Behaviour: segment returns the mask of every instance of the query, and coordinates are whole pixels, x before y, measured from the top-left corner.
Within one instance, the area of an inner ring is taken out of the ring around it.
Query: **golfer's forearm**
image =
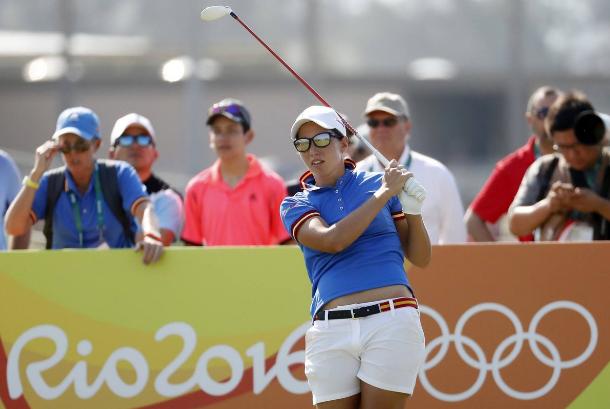
[[[551,215],[551,211],[546,199],[530,206],[519,206],[511,210],[509,217],[509,228],[512,233],[517,236],[523,236],[529,234],[546,221]]]
[[[465,217],[464,217],[467,230],[468,233],[473,240],[477,242],[488,242],[495,241],[495,238],[493,237],[486,224],[480,217],[469,208],[466,213]]]
[[[404,247],[405,255],[410,262],[419,267],[424,267],[429,264],[431,257],[431,245],[427,231],[420,215],[406,215],[408,226],[407,238]]]
[[[362,235],[366,229],[385,205],[391,196],[388,191],[383,191],[379,190],[362,205],[339,222],[329,227],[328,241],[332,243],[337,252],[343,250],[353,243],[356,239]]]
[[[379,212],[385,205],[391,196],[389,192],[378,191],[363,204],[343,219],[336,223],[329,226],[320,218],[313,219],[307,222],[300,230],[298,234],[297,240],[304,245],[316,250],[329,253],[336,253],[342,251],[354,242],[367,228]]]

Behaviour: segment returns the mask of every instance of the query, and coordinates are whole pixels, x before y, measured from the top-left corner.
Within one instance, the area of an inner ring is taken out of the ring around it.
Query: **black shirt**
[[[162,190],[170,189],[177,193],[182,199],[182,195],[175,189],[171,187],[168,183],[151,173],[151,176],[145,181],[143,183],[146,188],[148,195],[158,192]]]

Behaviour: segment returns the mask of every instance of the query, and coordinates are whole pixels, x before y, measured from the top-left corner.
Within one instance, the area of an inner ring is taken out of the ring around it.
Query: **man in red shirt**
[[[508,232],[506,224],[506,215],[510,205],[519,188],[522,179],[527,169],[537,157],[553,152],[552,143],[544,128],[544,120],[548,112],[549,108],[561,93],[558,89],[547,86],[539,87],[530,97],[525,116],[533,134],[525,145],[498,161],[492,173],[481,190],[472,202],[465,215],[465,221],[468,233],[472,241],[487,242],[505,238],[501,236],[503,232]],[[534,237],[530,236],[519,237],[519,241],[532,241]],[[495,225],[500,233],[495,234],[490,230],[490,225]]]
[[[246,153],[247,146],[254,138],[250,114],[240,101],[233,99],[225,99],[211,106],[208,112],[207,124],[210,128],[210,146],[215,152],[218,158],[212,166],[204,170],[190,180],[186,188],[185,199],[185,223],[181,239],[188,245],[205,245],[209,246],[232,245],[274,245],[289,241],[289,236],[283,226],[280,216],[279,207],[287,193],[284,181],[279,175],[263,166],[254,155]]]

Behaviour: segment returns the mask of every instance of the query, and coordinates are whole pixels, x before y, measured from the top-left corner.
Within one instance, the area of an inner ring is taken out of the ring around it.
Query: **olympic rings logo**
[[[490,372],[497,386],[507,395],[515,399],[530,400],[542,397],[554,388],[560,376],[562,369],[573,368],[585,362],[593,352],[598,342],[598,330],[596,322],[591,313],[581,305],[571,301],[555,301],[543,307],[534,315],[527,331],[524,331],[521,322],[515,313],[506,306],[496,303],[482,303],[469,308],[458,320],[453,334],[449,333],[448,325],[442,316],[436,311],[428,306],[420,305],[420,313],[427,315],[436,322],[442,333],[426,345],[426,358],[419,373],[420,382],[428,393],[437,399],[450,402],[456,402],[468,399],[478,392],[485,381],[488,372]],[[539,323],[548,313],[561,309],[576,311],[589,325],[590,340],[584,351],[578,357],[565,361],[561,360],[560,354],[554,343],[546,337],[536,332]],[[527,341],[532,352],[539,361],[553,370],[551,376],[546,384],[537,390],[529,392],[518,391],[508,385],[501,376],[501,370],[511,364],[520,352],[524,342]],[[464,362],[471,367],[479,370],[478,377],[471,387],[461,393],[446,393],[439,390],[430,383],[426,372],[439,364],[447,354],[450,343],[454,343],[457,353]],[[514,327],[515,333],[505,339],[498,345],[489,361],[478,343],[463,334],[463,329],[470,318],[479,313],[487,311],[497,312],[508,318]],[[501,358],[510,345],[515,345],[507,357]],[[540,350],[540,343],[550,352],[550,357]],[[439,351],[434,356],[428,359],[432,351],[440,345]],[[470,348],[477,357],[472,357],[463,346]]]

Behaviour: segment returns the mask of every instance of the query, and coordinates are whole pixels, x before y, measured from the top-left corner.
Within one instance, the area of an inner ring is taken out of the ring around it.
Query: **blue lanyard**
[[[412,158],[411,151],[409,151],[409,153],[404,165],[405,169],[408,170],[410,169]]]
[[[535,159],[539,158],[541,155],[541,151],[539,145],[538,147],[538,142],[534,142],[534,153]]]
[[[96,165],[94,172],[94,187],[96,199],[96,205],[97,225],[99,234],[100,242],[103,241],[104,218],[103,215],[103,198],[99,176]],[[74,192],[72,190],[67,192],[72,208],[76,228],[79,239],[79,244],[80,248],[84,248],[84,235],[79,202]]]

